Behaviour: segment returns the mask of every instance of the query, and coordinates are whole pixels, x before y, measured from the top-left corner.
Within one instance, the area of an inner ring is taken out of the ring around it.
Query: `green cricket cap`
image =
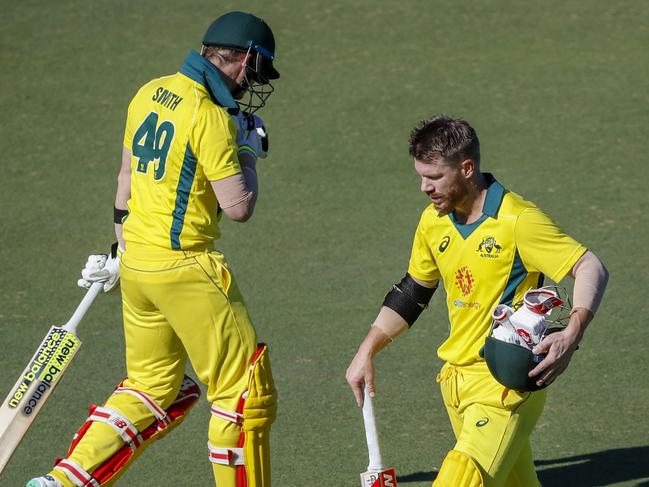
[[[263,19],[249,13],[238,11],[233,11],[218,17],[208,28],[203,37],[203,46],[220,46],[245,51],[251,49],[260,54],[263,59],[262,68],[264,72],[260,73],[270,79],[277,79],[281,76],[272,63],[275,56],[275,40],[272,31]]]

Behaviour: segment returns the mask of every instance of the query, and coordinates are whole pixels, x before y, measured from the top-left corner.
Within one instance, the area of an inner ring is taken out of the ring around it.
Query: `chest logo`
[[[442,240],[438,248],[440,253],[443,253],[447,248],[450,242],[450,238],[449,236],[445,236]]]
[[[475,280],[470,270],[465,265],[457,270],[455,274],[456,280],[456,284],[462,293],[463,296],[467,296],[471,293],[473,289],[475,284]]]
[[[499,258],[498,254],[502,251],[502,246],[497,243],[496,239],[492,236],[489,236],[482,239],[476,250],[482,258]]]

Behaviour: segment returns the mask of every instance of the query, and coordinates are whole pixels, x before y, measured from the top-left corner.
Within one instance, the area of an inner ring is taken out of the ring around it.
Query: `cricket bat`
[[[382,460],[379,446],[377,429],[373,409],[372,399],[368,393],[366,388],[364,394],[364,401],[362,410],[369,456],[369,463],[366,472],[360,474],[361,482],[361,487],[397,487],[396,475],[394,469],[384,467]]]
[[[77,352],[82,343],[76,335],[76,328],[103,287],[103,283],[93,283],[68,322],[61,326],[52,326],[0,408],[0,472],[1,474],[17,447]]]

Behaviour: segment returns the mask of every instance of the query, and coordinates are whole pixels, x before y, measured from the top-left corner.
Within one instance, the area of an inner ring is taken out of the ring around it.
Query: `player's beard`
[[[431,197],[431,200],[436,209],[440,214],[445,215],[453,212],[456,208],[463,209],[463,204],[466,200],[468,196],[468,191],[464,183],[464,180],[457,178],[442,195]]]
[[[239,100],[243,98],[244,94],[247,92],[248,88],[248,83],[244,80],[245,81],[241,84],[237,84],[237,85],[231,92],[232,95],[235,100]]]

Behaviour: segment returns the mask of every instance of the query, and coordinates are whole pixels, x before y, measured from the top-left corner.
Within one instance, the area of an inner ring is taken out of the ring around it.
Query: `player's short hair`
[[[409,142],[409,154],[417,160],[425,163],[442,162],[456,164],[470,158],[478,168],[480,161],[480,146],[477,134],[467,121],[459,118],[455,119],[444,115],[440,115],[421,121],[411,132]]]

